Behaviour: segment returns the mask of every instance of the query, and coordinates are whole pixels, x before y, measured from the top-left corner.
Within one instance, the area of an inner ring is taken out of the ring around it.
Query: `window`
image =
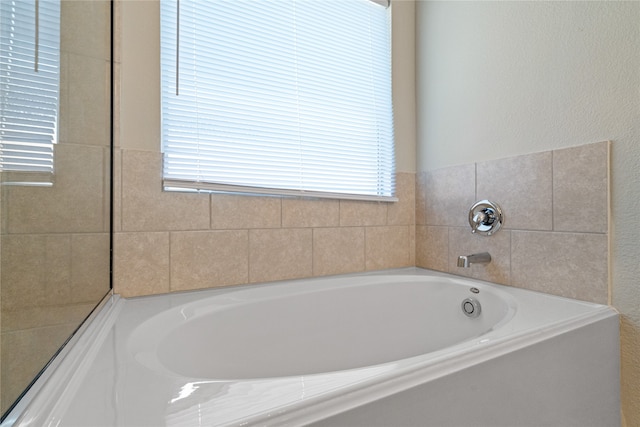
[[[19,183],[28,184],[50,184],[53,172],[53,146],[57,141],[59,92],[60,48],[60,34],[59,30],[60,4],[59,0],[1,0],[0,6],[0,170],[4,172],[12,172],[10,179],[5,174],[3,181],[16,179]],[[25,178],[24,173],[28,173],[29,180],[35,178],[32,172],[43,173],[32,182],[19,182]]]
[[[377,0],[349,0],[331,1],[309,0],[162,0],[161,9],[162,129],[165,188],[187,188],[204,190],[386,200],[393,200],[395,176],[391,90],[390,11]]]

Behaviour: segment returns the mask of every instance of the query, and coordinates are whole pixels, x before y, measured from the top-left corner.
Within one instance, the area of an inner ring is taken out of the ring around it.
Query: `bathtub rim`
[[[269,425],[277,426],[308,424],[411,388],[427,381],[439,378],[468,367],[471,360],[477,364],[596,322],[619,316],[613,307],[546,294],[539,292],[505,286],[517,293],[522,292],[538,294],[548,297],[582,303],[593,308],[587,313],[576,316],[538,332],[524,334],[518,337],[508,336],[501,342],[494,342],[485,347],[478,347],[471,353],[466,352],[456,355],[449,353],[425,367],[413,366],[393,371],[393,375],[381,375],[339,391],[327,393],[299,402],[276,408],[271,412],[240,417],[230,425],[262,425],[268,416]],[[62,419],[95,359],[99,350],[128,300],[117,295],[112,295],[96,317],[103,323],[93,322],[79,335],[78,348],[74,347],[62,360],[57,369],[49,375],[36,396],[15,419],[16,424],[29,426],[36,425],[57,425],[56,421]],[[481,283],[499,287],[504,285],[413,267],[358,273],[338,276],[359,276],[395,274],[423,274],[448,277],[468,282]],[[192,298],[194,294],[214,294],[230,292],[242,288],[265,286],[261,283],[222,288],[190,291],[173,294],[156,295],[127,299],[131,301],[160,298],[171,296],[179,300]],[[327,277],[296,279],[271,283],[292,282],[304,280],[321,280]]]
[[[123,308],[124,300],[118,295],[109,291],[58,354],[54,358],[23,397],[6,416],[0,427],[9,427],[15,425],[21,425],[32,426],[45,425],[43,414],[52,415],[47,418],[52,420],[58,417],[54,415],[60,412],[60,405],[68,406],[71,394],[66,392],[76,390],[95,359],[99,349]]]
[[[430,364],[426,366],[415,365],[394,370],[393,375],[385,374],[349,387],[348,392],[344,394],[330,393],[310,399],[302,403],[289,405],[282,411],[278,411],[268,414],[270,426],[306,425],[408,390],[430,381],[439,379],[467,368],[534,345],[577,329],[618,316],[606,307],[594,313],[586,314],[559,324],[557,328],[553,328],[537,334],[526,334],[516,337],[509,337],[482,347],[478,347],[472,352],[461,351],[456,354],[448,353],[430,359]],[[234,426],[259,425],[264,421],[265,413],[236,420]]]

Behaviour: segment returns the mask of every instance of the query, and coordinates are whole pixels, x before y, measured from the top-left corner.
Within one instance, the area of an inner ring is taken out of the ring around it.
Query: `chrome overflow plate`
[[[470,208],[469,215],[469,223],[472,229],[472,233],[477,233],[488,236],[492,235],[500,229],[504,221],[504,217],[501,208],[495,203],[488,200],[482,200],[477,202]]]

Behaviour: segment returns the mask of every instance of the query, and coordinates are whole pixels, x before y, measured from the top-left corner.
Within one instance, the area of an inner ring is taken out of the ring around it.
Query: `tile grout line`
[[[474,195],[475,195],[474,199],[477,200],[478,200],[478,163],[476,162],[474,162]]]
[[[512,256],[513,248],[513,234],[510,229],[509,232],[509,275],[508,284],[513,287],[513,254]]]
[[[316,237],[315,228],[316,227],[310,227],[311,229],[311,277],[316,277],[315,260],[314,251],[315,253],[314,245],[314,241]]]
[[[172,273],[172,240],[172,231],[168,231],[168,257],[169,279],[169,284],[168,282],[169,287],[168,291],[172,293],[172,278],[173,274]]]
[[[123,231],[123,201],[124,185],[123,174],[124,150],[121,148],[119,148],[119,158],[118,160],[119,168],[118,172],[120,185],[118,198],[120,199],[118,217],[119,227],[119,231]]]
[[[252,283],[251,272],[251,239],[252,231],[251,229],[247,229],[247,283]]]
[[[554,150],[551,150],[551,231],[554,232],[556,231],[555,226],[555,206],[554,208],[555,197],[554,190],[555,192],[554,173]]]

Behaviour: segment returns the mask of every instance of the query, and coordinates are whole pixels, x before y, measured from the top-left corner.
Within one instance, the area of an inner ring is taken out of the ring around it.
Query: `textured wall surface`
[[[115,195],[119,200],[118,223],[114,238],[114,291],[124,296],[144,295],[231,285],[411,266],[415,264],[414,254],[415,210],[415,173],[398,173],[397,180],[398,202],[392,203],[337,200],[174,193],[161,191],[161,153],[122,149],[117,175],[121,180],[121,190]]]
[[[550,150],[606,140],[625,141],[632,138],[638,112],[638,2],[440,2],[418,1],[416,31],[417,97],[418,171]]]
[[[445,168],[420,173],[417,186],[416,224],[416,262],[418,266],[537,291],[604,304],[609,302],[608,206],[609,194],[609,142],[601,142],[581,146]],[[476,200],[488,199],[500,205],[504,214],[504,224],[498,232],[490,236],[472,234],[468,221],[468,209]],[[488,251],[493,258],[489,264],[473,264],[468,268],[457,267],[457,256]]]
[[[438,2],[418,1],[416,5],[417,127],[418,172],[574,146],[590,142],[611,140],[611,286],[610,299],[622,316],[622,387],[623,413],[628,426],[640,425],[640,246],[638,220],[640,201],[640,2]]]

